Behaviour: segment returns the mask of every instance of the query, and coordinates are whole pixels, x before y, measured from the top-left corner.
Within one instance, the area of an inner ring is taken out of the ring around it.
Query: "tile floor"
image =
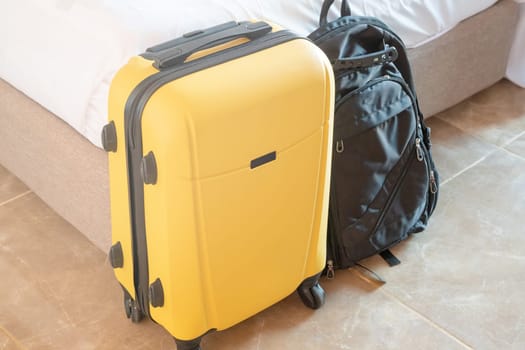
[[[443,178],[438,206],[428,229],[396,247],[393,252],[403,261],[401,265],[390,269],[380,258],[371,258],[363,262],[388,281],[385,285],[379,284],[357,269],[337,272],[335,279],[321,281],[327,293],[327,303],[316,312],[305,308],[296,294],[231,329],[207,336],[203,342],[204,349],[448,349],[525,349],[525,92],[505,80],[465,102],[427,121],[433,129],[434,156]],[[50,209],[33,193],[5,169],[0,167],[0,349],[175,349],[172,340],[162,328],[148,321],[134,325],[125,318],[121,301],[121,293],[105,255]]]

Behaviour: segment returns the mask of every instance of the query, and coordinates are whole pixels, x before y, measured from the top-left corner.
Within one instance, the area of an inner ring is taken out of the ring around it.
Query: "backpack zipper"
[[[374,85],[384,81],[391,80],[392,78],[391,76],[387,75],[383,75],[383,76],[367,81],[365,84],[355,89],[343,96],[335,103],[334,114],[337,113],[338,110],[341,105],[346,102],[346,100],[356,95],[370,87]],[[335,120],[334,123],[335,125]]]

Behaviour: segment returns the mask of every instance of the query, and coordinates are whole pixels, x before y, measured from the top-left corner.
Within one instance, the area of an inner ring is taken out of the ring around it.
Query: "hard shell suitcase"
[[[178,39],[150,48],[142,55],[131,59],[116,75],[111,86],[109,98],[109,121],[102,133],[104,147],[109,153],[112,231],[112,245],[109,256],[117,279],[123,288],[126,313],[136,323],[145,315],[162,326],[174,336],[180,349],[199,349],[200,337],[212,330],[225,329],[272,305],[297,289],[304,303],[315,310],[324,303],[324,292],[317,282],[326,260],[326,230],[332,135],[333,93],[333,73],[327,57],[312,42],[263,22],[231,22],[208,29],[189,33]]]

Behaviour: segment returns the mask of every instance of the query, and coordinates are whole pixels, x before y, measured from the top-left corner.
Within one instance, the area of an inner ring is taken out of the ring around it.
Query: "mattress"
[[[106,122],[107,96],[111,80],[116,71],[131,57],[142,52],[148,47],[181,35],[186,32],[232,20],[265,19],[290,29],[301,35],[307,35],[316,28],[322,0],[302,0],[292,1],[270,0],[234,0],[226,2],[217,0],[192,1],[186,0],[158,0],[154,2],[142,0],[18,0],[2,3],[0,10],[0,77],[64,120],[96,146],[101,147],[100,130]],[[350,0],[353,14],[376,16],[392,27],[402,38],[408,47],[417,47],[445,33],[462,20],[479,12],[493,4],[497,0],[394,0],[386,2],[381,0]],[[337,18],[337,10],[333,6],[329,18]]]

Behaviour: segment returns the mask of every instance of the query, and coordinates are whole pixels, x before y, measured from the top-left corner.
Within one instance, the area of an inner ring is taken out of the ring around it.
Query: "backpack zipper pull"
[[[327,263],[327,279],[333,279],[335,276],[335,272],[332,260],[328,260]]]
[[[430,172],[430,191],[432,194],[436,194],[438,190],[434,172],[432,169]]]
[[[419,161],[423,161],[424,157],[423,156],[423,151],[421,145],[421,140],[418,136],[415,140],[416,144],[416,148],[417,160]]]

